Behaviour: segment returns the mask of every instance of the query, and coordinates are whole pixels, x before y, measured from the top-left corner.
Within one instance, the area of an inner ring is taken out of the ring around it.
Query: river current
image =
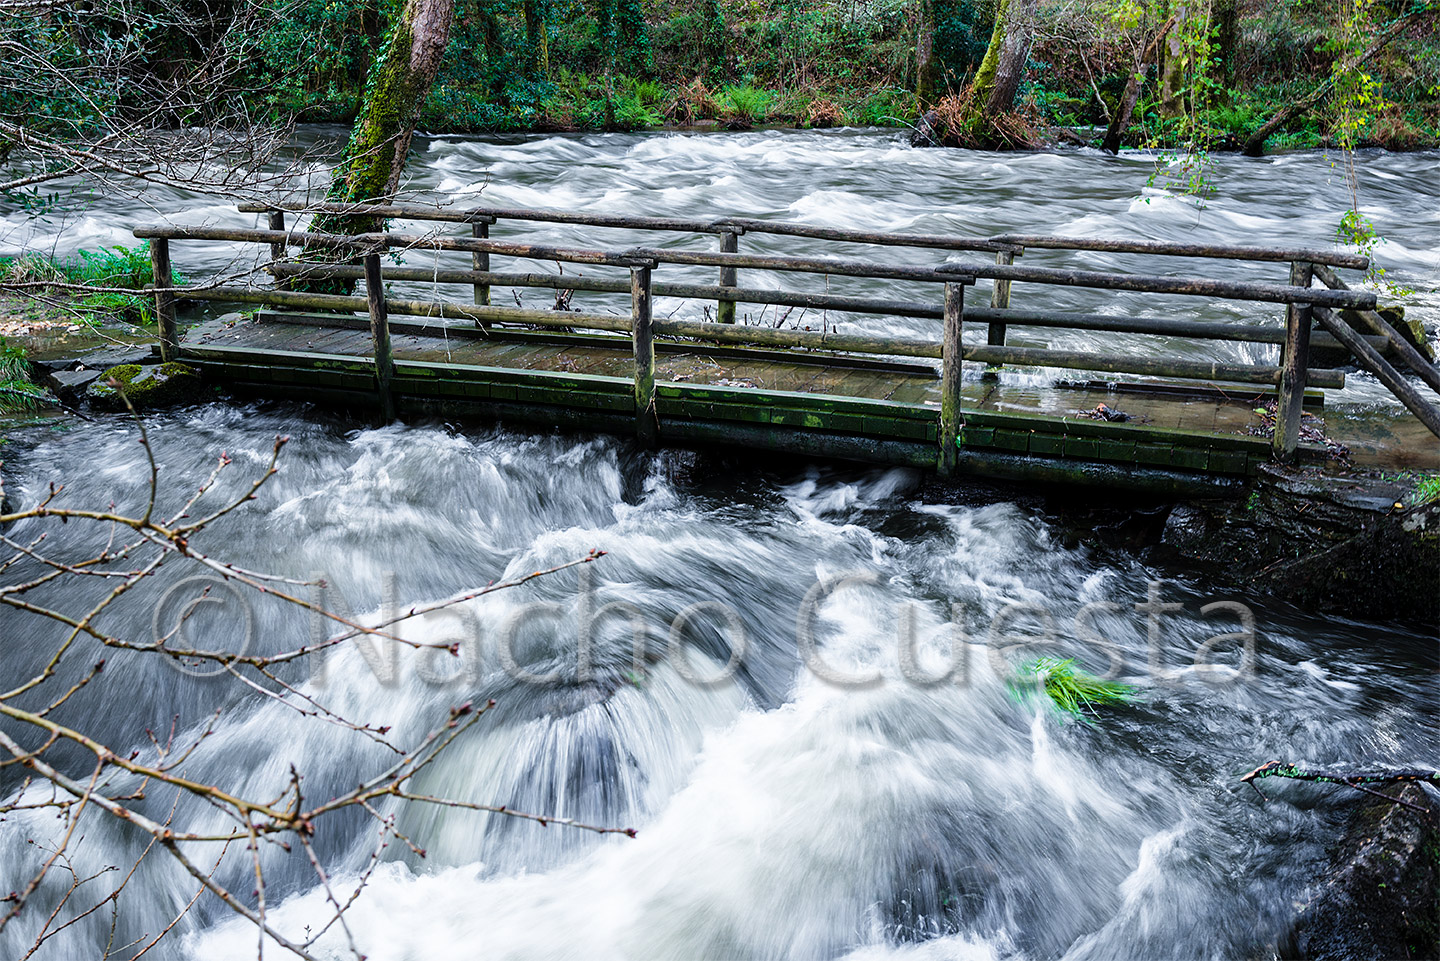
[[[290,435],[279,472],[252,501],[202,535],[195,547],[249,568],[330,582],[329,600],[369,619],[604,550],[602,559],[404,623],[406,638],[460,643],[459,665],[401,654],[394,665],[348,646],[292,681],[354,721],[389,726],[408,745],[465,700],[498,705],[421,775],[416,791],[637,830],[633,839],[407,802],[383,809],[426,856],[390,843],[348,923],[369,958],[687,958],[1032,959],[1273,957],[1327,858],[1353,800],[1333,788],[1268,782],[1265,802],[1236,778],[1269,759],[1338,766],[1440,765],[1434,628],[1316,617],[1070,542],[1033,501],[1001,488],[928,489],[917,474],[636,449],[625,440],[435,423],[374,427],[306,406],[214,402],[149,418],[165,505],[180,504],[224,450],[234,460],[211,499],[238,494],[263,468],[276,434]],[[899,230],[1063,232],[1170,239],[1326,245],[1348,198],[1338,172],[1318,153],[1218,161],[1219,193],[1203,211],[1145,183],[1154,160],[1078,153],[1003,155],[911,150],[892,132],[430,138],[411,164],[415,193],[476,191],[488,203],[702,216],[727,213]],[[218,678],[197,678],[156,659],[112,653],[101,677],[57,716],[122,749],[150,750],[145,729],[214,730],[185,772],[257,797],[279,794],[293,764],[313,798],[340,793],[388,761],[383,747]],[[32,504],[59,481],[71,506],[143,505],[145,459],[132,421],[110,417],[14,433],[5,448],[5,490],[14,505]],[[1433,154],[1362,156],[1362,199],[1388,241],[1380,251],[1393,276],[1421,289],[1413,309],[1434,317],[1440,201]],[[108,909],[77,922],[38,956],[83,958],[162,930],[195,893],[192,878],[152,853],[122,895],[114,934]],[[5,245],[49,238],[60,249],[126,242],[130,225],[153,216],[252,225],[254,218],[157,188],[147,212],[114,198],[72,221],[8,222]],[[1010,667],[1037,653],[1071,657],[1136,687],[1135,700],[1075,720],[1006,683]],[[283,650],[312,636],[305,613],[253,596],[201,622],[213,647]],[[255,957],[255,929],[206,896],[149,956],[215,959]],[[326,894],[301,854],[265,853],[270,922],[302,940],[329,918]],[[56,830],[53,814],[17,812],[0,830],[0,889],[22,885]],[[339,815],[315,839],[339,886],[366,871],[378,837],[373,819]],[[112,633],[145,638],[192,571],[175,563],[105,616]],[[146,836],[93,815],[71,851],[79,874],[136,861]],[[48,625],[9,611],[0,659],[7,682],[39,669],[58,636]],[[24,521],[6,532],[21,543],[48,529],[51,553],[78,560],[98,550],[95,528]],[[0,958],[19,957],[34,939],[38,914],[0,934]],[[177,244],[178,265],[197,275],[229,264],[222,254]],[[585,244],[581,228],[511,226],[505,236]],[[746,235],[742,250],[826,253],[805,243]],[[246,897],[248,862],[232,853],[216,875]],[[101,588],[69,585],[47,599],[76,607]],[[319,957],[349,957],[338,927],[316,943]],[[1355,376],[1346,403],[1387,402]],[[633,604],[644,627],[638,662],[631,614],[605,604]],[[183,807],[181,821],[220,824],[203,809]],[[146,810],[162,814],[171,799],[157,789]],[[1083,266],[1130,266],[1092,254]]]

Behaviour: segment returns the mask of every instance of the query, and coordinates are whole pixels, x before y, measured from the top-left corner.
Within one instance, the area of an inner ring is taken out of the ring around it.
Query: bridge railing
[[[284,211],[265,207],[272,230],[173,226],[137,228],[135,236],[152,240],[163,354],[178,353],[169,265],[170,240],[243,242],[270,246],[278,287],[219,287],[184,291],[188,298],[309,309],[369,312],[381,399],[388,405],[389,314],[468,319],[478,327],[511,324],[588,329],[630,334],[635,353],[637,429],[643,438],[654,434],[654,336],[712,343],[940,359],[941,365],[940,460],[943,467],[959,430],[960,362],[1050,367],[1275,386],[1280,400],[1273,451],[1282,460],[1295,456],[1305,387],[1343,387],[1343,371],[1308,367],[1311,313],[1323,322],[1336,309],[1373,312],[1376,298],[1369,292],[1309,287],[1311,271],[1334,278],[1332,266],[1363,267],[1366,259],[1342,252],[1029,237],[975,238],[882,234],[761,221],[702,221],[482,208],[460,211],[409,207],[327,205],[342,213],[472,224],[472,237],[395,233],[343,235],[284,230]],[[1286,328],[1172,319],[1009,309],[1005,287],[1014,282],[1286,304]],[[650,306],[655,295],[728,303],[758,303],[943,320],[941,341],[758,327],[722,322],[655,320]],[[1280,345],[1280,365],[1240,364],[1006,345],[1006,325],[1110,331]],[[1024,245],[1087,249],[1175,256],[1211,257],[1291,263],[1290,283],[1282,285],[1015,265]],[[503,218],[545,220],[591,226],[722,234],[719,252],[640,247],[614,250],[549,246],[495,240],[479,230]],[[996,253],[996,262],[941,263],[931,267],[886,264],[863,260],[742,254],[725,237],[751,229],[841,241]],[[898,280],[944,286],[943,304],[741,287],[735,281],[739,269]],[[503,307],[490,304],[490,287],[503,285],[630,293],[632,316]],[[490,271],[490,255],[628,269],[628,279]],[[475,303],[383,297],[386,279],[473,284]],[[470,253],[472,269],[440,270],[382,266],[380,253],[397,248]],[[652,272],[665,264],[719,268],[721,284],[656,283]],[[288,289],[297,280],[366,280],[365,298]],[[1384,332],[1344,337],[1327,326],[1329,343],[1378,354],[1394,340]],[[964,289],[980,277],[995,280],[990,307],[966,307]],[[960,335],[965,321],[987,324],[987,344],[963,346]],[[291,248],[331,250],[326,259],[284,260]]]

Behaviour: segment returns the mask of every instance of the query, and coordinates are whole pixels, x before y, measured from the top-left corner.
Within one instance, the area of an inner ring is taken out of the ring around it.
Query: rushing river
[[[623,441],[427,423],[374,429],[309,407],[215,403],[150,418],[165,507],[179,505],[225,450],[235,461],[201,505],[239,494],[263,469],[275,434],[291,435],[278,475],[194,546],[247,568],[330,582],[326,603],[369,619],[604,550],[604,558],[405,623],[407,639],[460,643],[460,668],[403,652],[394,666],[347,646],[292,682],[356,722],[393,726],[392,739],[410,745],[462,700],[498,705],[421,775],[416,791],[638,830],[634,839],[396,801],[382,809],[427,857],[392,841],[347,921],[369,958],[1241,958],[1273,956],[1339,835],[1353,799],[1321,787],[1270,782],[1265,803],[1236,777],[1268,759],[1355,766],[1440,764],[1434,630],[1313,617],[1151,569],[1139,560],[1072,546],[1031,503],[984,489],[937,493],[910,472],[775,465],[681,452],[643,453]],[[890,133],[431,139],[412,165],[416,192],[479,191],[486,202],[626,212],[768,216],[886,229],[1057,232],[1326,245],[1346,199],[1338,174],[1319,154],[1219,162],[1220,195],[1203,212],[1144,185],[1151,162],[1083,154],[988,155],[911,150]],[[352,730],[301,714],[222,678],[196,678],[154,658],[111,652],[104,673],[56,715],[123,751],[153,752],[146,730],[213,731],[184,771],[256,798],[280,794],[294,765],[311,799],[341,793],[394,756]],[[14,434],[5,449],[5,490],[14,505],[31,505],[58,481],[70,506],[144,505],[145,457],[132,422],[109,418]],[[1435,154],[1365,156],[1360,173],[1393,275],[1434,288],[1440,211]],[[84,957],[161,932],[195,894],[195,881],[159,853],[146,856],[118,903],[77,922],[38,956]],[[1041,653],[1075,656],[1136,686],[1137,699],[1076,721],[1006,685],[1004,666]],[[304,643],[315,627],[304,612],[254,596],[202,619],[207,647],[277,651]],[[327,897],[302,853],[265,852],[270,922],[301,940],[329,918]],[[205,896],[149,957],[254,958],[255,929]],[[95,886],[119,884],[147,837],[92,813],[70,851],[80,877],[117,864]],[[0,890],[20,887],[58,834],[54,814],[39,810],[0,823]],[[145,639],[195,571],[175,562],[104,615],[112,634]],[[315,843],[340,888],[367,870],[378,836],[373,819],[342,814],[323,823]],[[106,200],[76,222],[12,225],[6,244],[50,230],[58,247],[126,241],[136,207]],[[42,667],[59,634],[37,620],[7,612],[0,661],[6,686]],[[22,544],[46,530],[51,554],[75,561],[99,550],[96,529],[25,520],[5,532]],[[150,205],[175,219],[252,224],[229,209],[157,189]],[[25,953],[44,910],[0,934],[0,959]],[[225,267],[227,254],[179,244],[179,265],[193,273]],[[249,898],[248,860],[232,851],[216,877]],[[105,587],[89,582],[38,594],[73,609]],[[505,235],[587,243],[580,229],[533,226]],[[777,238],[744,237],[745,250],[821,251]],[[349,956],[338,926],[316,945],[321,957]],[[1252,639],[1208,640],[1244,628],[1239,609],[1220,600],[1251,605]],[[219,827],[204,808],[183,806],[176,823]],[[154,787],[141,809],[163,818],[173,798]],[[638,608],[644,657],[635,661],[633,618],[610,603]],[[40,893],[55,899],[70,882],[58,872]]]

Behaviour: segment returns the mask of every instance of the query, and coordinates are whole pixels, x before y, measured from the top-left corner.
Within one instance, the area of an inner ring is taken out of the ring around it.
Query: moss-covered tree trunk
[[[921,0],[919,24],[916,43],[916,65],[917,69],[916,94],[919,110],[922,114],[934,106],[937,96],[939,66],[935,55],[934,44],[936,25],[936,17],[934,0]]]
[[[526,44],[524,59],[528,70],[533,74],[539,74],[549,77],[549,67],[547,11],[545,0],[522,0],[522,9],[525,26]]]
[[[415,127],[447,47],[454,10],[454,0],[407,0],[389,33],[368,78],[363,100],[341,163],[335,169],[327,199],[342,203],[385,203],[395,198]],[[382,229],[381,219],[321,214],[313,220],[312,231],[334,233],[362,233]]]
[[[1187,86],[1186,75],[1190,65],[1190,52],[1187,48],[1186,40],[1193,26],[1189,21],[1193,14],[1188,4],[1176,4],[1174,11],[1174,27],[1169,31],[1161,45],[1162,56],[1160,74],[1160,97],[1158,109],[1161,116],[1170,118],[1179,117],[1184,113],[1184,94]]]
[[[1033,35],[1038,0],[999,0],[996,8],[995,21],[987,51],[975,76],[971,99],[972,106],[981,112],[980,121],[990,123],[1013,108],[1015,97],[1024,74]]]

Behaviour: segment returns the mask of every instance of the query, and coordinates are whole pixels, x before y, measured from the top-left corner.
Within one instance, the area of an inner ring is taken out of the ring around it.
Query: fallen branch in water
[[[1440,784],[1440,772],[1412,769],[1361,773],[1314,771],[1302,770],[1294,765],[1271,760],[1239,778],[1243,782],[1249,784],[1264,800],[1268,800],[1255,783],[1257,778],[1276,777],[1316,782],[1342,784],[1422,813],[1431,813],[1429,809],[1364,786],[1368,784],[1380,784],[1422,782]]]

